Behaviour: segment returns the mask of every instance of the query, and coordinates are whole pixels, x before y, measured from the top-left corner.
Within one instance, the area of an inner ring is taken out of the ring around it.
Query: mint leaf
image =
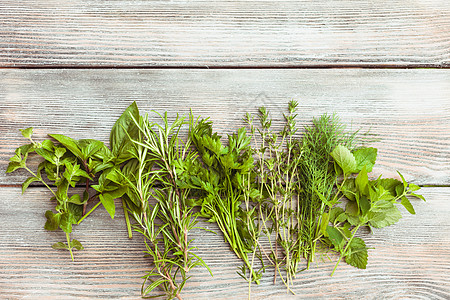
[[[368,257],[368,254],[367,249],[365,243],[361,238],[355,237],[354,237],[351,242],[349,246],[348,251],[345,257],[346,263],[360,269],[366,269]]]
[[[47,212],[46,210],[45,216],[47,219],[47,220],[44,227],[46,230],[53,231],[58,229],[59,227],[61,213],[54,214],[52,211],[48,210]]]
[[[348,148],[344,146],[340,145],[339,145],[329,154],[334,158],[335,162],[340,166],[344,173],[345,174],[349,174],[353,172],[356,168],[356,162],[355,158]]]
[[[59,242],[52,245],[53,250],[54,249],[69,249],[69,248],[66,244],[62,242]]]
[[[84,248],[80,242],[78,240],[74,239],[71,241],[71,245],[73,249],[74,248],[78,250],[83,250]]]
[[[362,148],[357,150],[353,152],[353,156],[355,157],[356,163],[356,167],[354,171],[355,172],[360,172],[365,165],[367,172],[371,172],[375,163],[377,156],[377,149],[375,148],[369,147],[367,148]]]
[[[33,133],[33,127],[30,127],[26,129],[21,130],[23,129],[19,129],[24,137],[28,139],[30,139]]]
[[[376,212],[371,211],[368,213],[369,223],[372,226],[376,228],[381,228],[392,225],[399,221],[402,217],[400,212],[397,207],[392,204],[392,206],[388,208],[384,209],[380,209]]]
[[[396,195],[396,186],[403,184],[402,183],[402,182],[396,179],[392,178],[382,178],[384,179],[379,179],[375,182],[377,183],[376,186],[378,187],[382,187],[387,191],[393,196],[395,197]]]
[[[408,184],[410,185],[408,186],[410,191],[414,192],[415,191],[420,190],[420,187],[418,185],[414,184],[410,183],[412,184]]]
[[[28,187],[30,183],[41,180],[38,177],[32,176],[28,178],[22,183],[22,195]]]

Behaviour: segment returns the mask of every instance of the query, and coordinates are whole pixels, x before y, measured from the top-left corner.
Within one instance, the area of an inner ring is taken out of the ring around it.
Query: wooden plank
[[[378,137],[382,140],[374,144],[379,150],[378,160],[373,176],[381,173],[386,177],[398,177],[396,170],[404,174],[407,180],[419,184],[444,185],[450,183],[450,73],[444,70],[362,70],[356,69],[310,70],[21,70],[3,69],[0,73],[0,133],[0,184],[20,184],[28,175],[18,171],[12,174],[4,175],[8,160],[15,148],[27,141],[19,133],[18,128],[35,127],[36,140],[43,140],[48,133],[60,133],[76,138],[95,138],[107,142],[112,125],[126,107],[135,99],[143,114],[153,109],[162,112],[167,111],[173,117],[177,112],[188,113],[191,107],[195,115],[210,116],[215,123],[216,130],[222,133],[230,133],[244,124],[242,120],[246,112],[255,113],[258,107],[265,105],[273,112],[275,128],[281,129],[282,112],[286,110],[288,101],[294,99],[300,102],[298,121],[300,128],[310,123],[314,116],[336,112],[346,124],[354,130],[361,128],[361,132],[371,131],[373,137]],[[152,119],[157,120],[153,113]]]
[[[74,230],[73,237],[78,239],[85,245],[85,250],[75,253],[75,262],[71,262],[68,253],[51,249],[50,245],[65,238],[62,232],[48,232],[43,229],[45,210],[53,208],[48,199],[50,194],[42,188],[31,188],[22,196],[19,188],[2,187],[0,201],[0,298],[12,299],[41,298],[61,299],[104,298],[138,299],[142,281],[141,277],[149,267],[150,261],[143,257],[143,243],[137,232],[132,240],[127,239],[122,211],[118,209],[116,220],[112,220],[103,208],[99,209]],[[369,249],[369,262],[366,270],[359,270],[342,263],[333,277],[329,276],[336,260],[332,255],[332,261],[319,262],[310,269],[298,274],[293,289],[298,297],[321,299],[352,299],[407,298],[448,299],[450,295],[450,253],[448,249],[450,245],[450,188],[435,188],[422,189],[427,202],[412,199],[417,214],[413,217],[402,208],[403,219],[394,226],[377,230],[371,235],[363,233]],[[185,299],[243,299],[247,297],[248,285],[235,273],[240,262],[229,250],[222,236],[198,230],[193,235],[198,251],[212,270],[214,278],[204,268],[195,269],[183,293]],[[252,285],[252,299],[290,299],[281,282],[273,284],[273,269],[269,268],[259,286]],[[214,224],[202,223],[208,229],[219,231]]]
[[[145,0],[131,1],[126,0],[108,1],[75,1],[3,0],[0,5],[0,67],[59,66],[176,66],[187,67],[262,66],[281,67],[350,65],[355,66],[421,66],[450,67],[450,7],[446,0],[395,0],[387,2],[373,0],[363,1],[334,0],[325,2],[304,0],[286,1],[149,1]]]

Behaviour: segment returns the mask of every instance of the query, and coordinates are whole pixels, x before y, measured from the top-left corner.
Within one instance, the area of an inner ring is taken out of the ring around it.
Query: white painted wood
[[[0,66],[16,67],[65,66],[158,66],[194,67],[237,66],[268,66],[277,67],[338,65],[367,66],[423,66],[450,67],[450,7],[446,0],[347,1],[343,0],[321,1],[298,0],[290,1],[184,1],[154,1],[142,0],[90,1],[74,0],[70,1],[4,0],[0,4]]]
[[[142,257],[143,243],[137,232],[132,240],[128,240],[119,201],[116,219],[112,220],[104,209],[100,208],[80,225],[75,227],[73,236],[84,244],[86,250],[74,252],[76,262],[71,262],[67,252],[51,249],[50,244],[66,239],[62,232],[48,232],[43,229],[45,221],[44,212],[54,206],[49,201],[49,194],[44,188],[31,188],[22,196],[19,188],[1,187],[0,200],[0,298],[13,299],[43,298],[58,299],[103,298],[140,299],[141,276],[149,269],[149,260]],[[331,261],[319,262],[308,270],[298,274],[293,289],[297,296],[289,296],[281,282],[273,284],[273,269],[268,269],[259,286],[252,285],[252,299],[293,299],[304,298],[327,299],[421,298],[432,299],[448,299],[450,295],[450,253],[447,249],[450,245],[450,188],[423,188],[422,192],[427,199],[427,203],[412,199],[417,215],[410,215],[402,208],[403,219],[393,226],[377,230],[371,235],[360,232],[370,250],[367,270],[359,270],[341,263],[333,277],[329,276],[337,258],[333,256]],[[196,230],[193,236],[198,255],[202,257],[212,270],[214,278],[203,268],[195,269],[183,292],[184,299],[246,299],[249,286],[235,273],[240,262],[228,248],[221,234],[215,235],[208,232]],[[202,223],[207,228],[218,231],[216,224]]]

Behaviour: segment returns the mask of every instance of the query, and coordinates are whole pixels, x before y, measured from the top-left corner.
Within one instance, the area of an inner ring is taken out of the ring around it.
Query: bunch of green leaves
[[[275,132],[271,129],[272,121],[266,108],[261,106],[258,113],[259,126],[255,127],[252,116],[247,115],[246,121],[250,126],[253,136],[257,131],[261,141],[255,139],[255,146],[253,150],[257,158],[255,169],[261,199],[259,203],[264,207],[264,212],[259,220],[269,241],[270,248],[270,254],[268,258],[275,269],[274,283],[278,274],[288,289],[297,270],[298,262],[300,258],[297,250],[299,241],[299,237],[295,229],[298,223],[296,211],[298,204],[298,165],[301,158],[298,141],[294,136],[297,132],[296,119],[298,102],[290,101],[288,107],[288,114],[284,114],[285,124],[281,132]],[[271,236],[275,231],[275,242],[271,243]],[[286,276],[280,271],[284,268]],[[281,253],[278,252],[281,247]]]
[[[402,216],[396,204],[402,204],[410,214],[416,214],[408,197],[413,196],[425,200],[423,196],[415,192],[421,188],[414,184],[408,184],[399,172],[400,180],[389,178],[384,179],[380,176],[375,180],[369,180],[368,173],[371,172],[376,160],[377,154],[377,148],[360,148],[350,151],[347,147],[339,145],[330,153],[334,160],[336,172],[342,175],[342,181],[336,184],[338,191],[335,197],[340,199],[345,196],[348,201],[344,209],[339,206],[334,206],[322,220],[321,229],[325,242],[341,255],[332,273],[333,274],[342,258],[349,264],[358,268],[365,269],[367,264],[367,248],[363,239],[355,236],[359,228],[363,226],[371,228],[381,228],[392,225],[399,221]]]
[[[344,126],[336,115],[330,115],[324,114],[318,118],[314,118],[312,125],[307,126],[303,135],[300,140],[298,153],[301,153],[301,158],[297,167],[298,171],[298,191],[299,189],[297,212],[296,211],[298,221],[296,230],[300,241],[297,245],[299,254],[307,259],[307,269],[316,256],[317,243],[322,235],[320,227],[325,212],[337,203],[334,190],[335,183],[339,175],[335,170],[333,166],[333,158],[329,155],[337,146],[341,145],[352,148],[356,133],[347,133]]]
[[[195,247],[191,245],[193,240],[189,238],[190,231],[194,229],[198,222],[196,216],[188,203],[192,193],[191,188],[186,182],[186,174],[199,169],[196,152],[190,148],[190,140],[183,142],[180,136],[181,129],[186,123],[182,117],[177,116],[171,125],[166,112],[161,118],[163,125],[149,122],[148,115],[133,119],[138,130],[138,137],[133,140],[133,149],[129,151],[133,158],[120,170],[116,169],[106,177],[120,184],[125,184],[129,187],[123,197],[129,210],[136,221],[134,228],[146,238],[146,252],[153,260],[153,268],[144,277],[142,292],[143,296],[150,294],[155,288],[160,288],[168,299],[181,298],[180,294],[188,279],[188,272],[198,266],[203,266],[209,269],[202,259],[194,253]]]
[[[199,196],[191,205],[200,207],[199,215],[218,225],[230,247],[244,263],[239,274],[248,281],[259,283],[264,268],[255,271],[253,264],[248,257],[248,253],[253,253],[256,246],[258,227],[256,220],[257,214],[255,207],[249,205],[250,201],[255,201],[260,195],[255,182],[254,169],[254,161],[250,144],[251,137],[248,136],[245,127],[239,128],[237,132],[228,136],[228,142],[225,147],[222,143],[221,138],[217,133],[213,133],[212,123],[206,119],[202,119],[194,124],[191,119],[189,136],[198,152],[202,167],[197,170],[197,174],[192,174],[189,179],[189,184],[197,189]],[[245,208],[241,207],[241,203],[246,203]],[[247,271],[250,275],[247,279]]]
[[[33,127],[21,131],[23,136],[32,142],[16,149],[15,154],[10,160],[7,173],[20,169],[24,169],[32,175],[21,184],[23,193],[32,182],[38,181],[48,188],[53,195],[52,200],[56,200],[55,212],[48,210],[45,214],[47,221],[44,227],[48,230],[62,229],[66,234],[67,244],[60,242],[53,245],[55,249],[68,249],[73,260],[72,248],[79,250],[84,249],[79,241],[70,239],[69,235],[72,231],[72,225],[78,224],[102,203],[113,219],[115,214],[115,208],[114,199],[120,197],[125,191],[124,187],[114,184],[107,184],[106,176],[110,170],[131,158],[128,151],[131,145],[129,135],[136,131],[129,114],[139,115],[137,106],[134,102],[116,122],[112,129],[110,141],[111,150],[105,146],[103,142],[92,139],[84,139],[76,140],[61,134],[50,134],[51,139],[38,143],[32,139]],[[43,159],[34,173],[27,164],[27,160],[30,154],[36,154]],[[87,203],[97,198],[101,200],[86,214]],[[91,181],[99,178],[99,184],[92,187],[98,192],[91,196]],[[72,190],[79,185],[83,185],[85,189],[81,195]],[[56,190],[51,188],[50,185],[56,186]],[[56,145],[53,140],[58,142]]]
[[[55,145],[52,140],[45,140],[40,143],[36,142],[32,139],[33,127],[22,131],[23,136],[32,142],[16,149],[15,154],[10,160],[7,173],[12,172],[18,169],[24,169],[32,175],[25,180],[22,186],[22,192],[25,192],[30,183],[38,181],[45,185],[53,195],[52,200],[56,200],[55,213],[49,209],[45,214],[47,221],[44,227],[48,230],[53,230],[62,229],[66,234],[67,244],[60,242],[51,246],[56,249],[68,249],[73,260],[72,248],[79,250],[83,249],[81,243],[76,240],[71,240],[69,235],[72,231],[72,225],[76,224],[81,220],[84,204],[89,200],[89,194],[86,189],[82,196],[74,192],[69,188],[74,188],[79,183],[85,183],[88,190],[89,182],[95,174],[95,173],[101,171],[103,162],[102,157],[104,146],[102,142],[88,139],[76,141],[63,135],[49,135],[61,143]],[[35,153],[45,159],[39,165],[36,172],[33,172],[27,164],[28,155]],[[46,180],[52,183],[49,184],[56,186],[56,190],[51,188]],[[42,173],[46,175],[46,179]]]

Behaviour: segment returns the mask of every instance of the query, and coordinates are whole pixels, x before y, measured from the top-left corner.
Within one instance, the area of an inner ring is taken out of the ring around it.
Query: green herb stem
[[[81,218],[80,219],[77,223],[78,224],[79,224],[94,211],[101,203],[101,201],[99,201],[94,207]]]
[[[73,253],[72,250],[70,238],[70,234],[66,232],[66,237],[68,245],[68,250],[69,250],[72,261],[74,261]]]

